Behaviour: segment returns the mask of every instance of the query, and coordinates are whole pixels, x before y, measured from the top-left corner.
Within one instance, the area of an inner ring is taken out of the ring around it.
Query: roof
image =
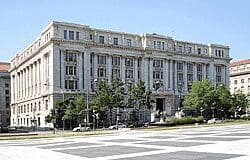
[[[246,59],[244,60],[243,60],[232,62],[230,64],[231,67],[239,66],[240,65],[250,64],[250,59]]]
[[[10,68],[10,63],[4,62],[0,62],[0,72],[8,72],[8,71]]]

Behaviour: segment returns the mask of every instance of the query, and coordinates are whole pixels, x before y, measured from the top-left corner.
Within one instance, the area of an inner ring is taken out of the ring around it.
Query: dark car
[[[0,126],[0,133],[9,133],[8,127],[2,126]]]

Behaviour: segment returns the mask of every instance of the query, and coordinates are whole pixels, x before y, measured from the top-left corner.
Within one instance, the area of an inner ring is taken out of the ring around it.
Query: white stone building
[[[10,67],[10,63],[2,62],[0,62],[0,125],[6,126],[10,125],[10,94],[11,96],[10,89],[10,73],[8,71]]]
[[[241,92],[248,96],[249,101],[250,99],[250,59],[246,59],[248,60],[243,60],[232,62],[230,65],[230,90],[231,94],[234,94],[238,92]]]
[[[178,84],[182,84],[181,97],[186,95],[193,81],[206,79],[210,79],[215,84],[223,83],[229,86],[229,47],[223,45],[211,44],[207,45],[203,44],[175,40],[167,36],[155,34],[145,34],[141,35],[97,29],[88,26],[70,23],[58,22],[52,22],[44,29],[36,40],[24,50],[11,59],[11,90],[11,125],[24,126],[31,126],[31,120],[35,119],[37,126],[45,127],[50,125],[45,123],[45,117],[58,99],[69,97],[81,93],[93,95],[92,88],[95,79],[103,79],[109,82],[115,76],[120,78],[125,84],[134,83],[140,79],[144,81],[148,89],[152,90],[156,103],[153,111],[161,111],[166,115],[174,115],[179,103],[179,99]]]

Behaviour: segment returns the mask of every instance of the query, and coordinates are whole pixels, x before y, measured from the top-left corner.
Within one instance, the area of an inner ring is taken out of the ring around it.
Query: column
[[[169,88],[169,87],[168,84],[169,86],[168,79],[168,74],[169,76],[168,71],[168,66],[169,68],[168,64],[168,60],[166,59],[164,59],[164,64],[163,73],[163,77],[164,81],[163,79],[164,83],[164,87],[167,91]]]
[[[171,91],[173,91],[173,73],[174,75],[173,70],[173,60],[170,59],[169,62],[169,81],[170,85],[169,86]]]
[[[174,74],[173,72],[174,76],[174,89],[173,89],[176,94],[178,92],[177,79],[177,61],[174,61]]]
[[[84,54],[83,52],[79,52],[78,55],[78,59],[77,68],[78,72],[76,73],[78,73],[79,81],[79,88],[78,88],[80,91],[81,93],[83,90],[83,76],[84,78],[83,73],[83,66],[82,68],[83,64],[83,54]],[[63,75],[65,75],[61,73],[61,81],[64,81]],[[63,67],[63,62],[61,59],[61,68],[63,68],[62,65]],[[64,88],[64,86],[61,87]]]
[[[151,91],[153,88],[153,82],[154,84],[153,77],[153,60],[151,57],[149,60],[149,86]]]
[[[125,57],[122,56],[121,59],[121,79],[124,84],[125,82]]]
[[[193,65],[193,81],[197,81],[197,64],[195,62]]]
[[[221,67],[221,81],[224,85],[225,83],[225,65],[222,64]]]
[[[84,76],[84,88],[86,91],[90,89],[91,89],[90,82],[91,81],[90,70],[91,66],[90,61],[90,56],[91,52],[89,50],[85,50],[84,55],[84,65],[83,63],[84,67],[84,72],[83,70]]]
[[[215,82],[214,76],[215,78],[214,73],[215,75],[214,66],[214,62],[212,62],[214,61],[210,62],[209,67],[209,78],[214,86],[216,85]]]
[[[229,74],[230,70],[229,72],[230,67],[228,62],[225,66],[225,84],[228,89],[229,89],[229,85],[231,84],[229,84],[230,72]]]
[[[96,54],[94,54],[94,60],[93,71],[93,75],[94,79],[98,79],[98,73],[97,75],[98,69],[98,55]]]
[[[133,70],[134,74],[134,78],[136,84],[138,81],[138,59],[136,56],[134,59],[134,72]]]
[[[184,62],[183,65],[184,69],[183,74],[184,85],[183,83],[184,86],[183,87],[183,92],[186,93],[188,89],[187,86],[187,62]]]
[[[111,84],[112,78],[112,56],[111,55],[107,55],[107,73],[108,83]]]
[[[41,67],[41,59],[38,60],[39,67],[38,68],[39,72],[38,77],[39,75],[38,82],[38,86],[39,84],[38,91],[39,95],[41,95],[41,72],[42,74]]]
[[[204,64],[206,63],[202,64],[202,68],[203,66],[202,71],[203,75],[202,76],[204,81],[206,78],[206,64]]]
[[[141,77],[142,81],[146,82],[145,83],[146,88],[148,89],[149,88],[148,81],[148,63],[147,59],[149,58],[142,57],[141,66],[140,70],[141,68]]]

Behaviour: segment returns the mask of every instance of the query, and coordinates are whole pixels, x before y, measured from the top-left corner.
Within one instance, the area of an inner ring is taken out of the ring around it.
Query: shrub
[[[187,124],[202,123],[204,122],[204,117],[200,116],[199,117],[185,116],[186,117],[178,118],[172,118],[171,121],[174,125],[180,125]]]

